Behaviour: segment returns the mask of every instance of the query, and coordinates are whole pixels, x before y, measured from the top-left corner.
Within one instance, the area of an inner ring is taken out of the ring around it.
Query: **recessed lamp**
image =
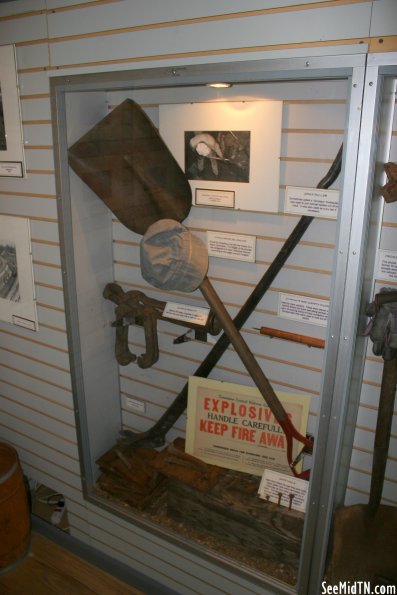
[[[219,82],[215,83],[208,83],[206,86],[214,88],[229,88],[233,85],[230,83],[222,82]]]

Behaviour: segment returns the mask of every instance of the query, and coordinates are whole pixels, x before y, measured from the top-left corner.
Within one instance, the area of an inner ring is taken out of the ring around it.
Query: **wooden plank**
[[[141,591],[124,583],[95,566],[83,560],[54,542],[38,534],[32,533],[30,553],[19,565],[0,576],[0,590],[9,595],[17,595],[34,591],[43,595],[62,595],[66,593],[73,593],[73,595],[86,595],[91,592],[100,595],[144,595]]]
[[[371,38],[369,49],[369,53],[386,52],[393,52],[397,51],[397,35],[392,36],[385,36],[378,38]]]

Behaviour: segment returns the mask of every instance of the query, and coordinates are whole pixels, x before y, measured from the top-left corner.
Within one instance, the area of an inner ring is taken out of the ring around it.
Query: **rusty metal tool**
[[[166,302],[146,296],[143,292],[133,290],[125,292],[119,284],[113,282],[106,285],[103,292],[103,296],[116,304],[115,313],[116,319],[112,324],[116,329],[115,356],[119,364],[124,366],[136,361],[139,367],[148,368],[159,360],[159,352],[157,330],[157,321],[162,320],[193,329],[207,332],[215,336],[220,333],[221,328],[213,312],[210,310],[205,326],[169,318],[163,315]],[[130,351],[128,343],[129,326],[135,324],[144,327],[146,351],[138,357]]]

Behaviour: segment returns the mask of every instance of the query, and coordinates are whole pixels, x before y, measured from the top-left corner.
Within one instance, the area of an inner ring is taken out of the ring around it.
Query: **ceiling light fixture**
[[[231,83],[221,82],[217,82],[215,83],[208,83],[206,86],[214,88],[228,88],[232,87],[232,85]]]

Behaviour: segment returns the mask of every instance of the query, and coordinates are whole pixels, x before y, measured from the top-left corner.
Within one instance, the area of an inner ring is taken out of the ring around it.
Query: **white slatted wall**
[[[182,593],[258,593],[257,586],[173,544],[168,544],[83,500],[69,365],[58,228],[49,90],[50,76],[193,63],[355,52],[370,47],[375,51],[395,49],[395,0],[333,0],[247,0],[242,8],[241,0],[205,0],[201,2],[166,0],[110,0],[82,2],[67,0],[19,0],[0,4],[0,44],[16,44],[27,174],[24,180],[0,178],[0,214],[30,218],[35,285],[39,322],[37,333],[0,322],[0,437],[16,445],[26,475],[61,491],[66,497],[72,534]],[[322,352],[256,335],[253,326],[286,324],[276,319],[278,290],[328,298],[335,232],[333,222],[317,220],[242,332],[276,388],[311,395],[310,426],[314,429],[319,395]],[[284,100],[281,166],[281,196],[285,184],[315,185],[327,169],[341,141],[346,107],[344,84],[321,83],[313,87],[272,85],[269,92]],[[209,275],[231,313],[235,314],[297,220],[292,216],[239,213],[232,217],[206,208],[194,209],[187,222],[201,237],[208,228],[256,235],[258,239],[258,263],[239,265],[211,259]],[[160,323],[161,358],[152,373],[130,368],[122,371],[122,401],[128,394],[148,402],[143,419],[123,411],[125,427],[142,429],[160,416],[208,349],[196,342],[182,348],[171,343],[178,330]],[[366,500],[371,454],[370,438],[373,432],[381,365],[369,352],[350,482],[349,498]],[[114,229],[114,277],[125,286],[145,286],[139,276],[136,238],[115,222]],[[212,377],[243,383],[251,383],[234,352],[229,350]],[[382,245],[395,251],[396,204],[385,209]],[[395,485],[396,427],[394,423],[391,461],[388,469],[387,500],[397,502]],[[150,113],[155,117],[157,103],[168,99],[146,95],[136,100],[153,106]],[[286,329],[309,334],[303,325],[287,323]],[[131,348],[142,348],[142,336],[134,333]],[[177,424],[179,434],[184,432],[183,418]],[[190,296],[194,303],[203,303],[200,296]],[[394,135],[393,160],[397,159]],[[114,94],[111,104],[121,100]]]
[[[346,504],[354,504],[368,501],[372,467],[372,455],[383,366],[383,359],[372,354],[372,342],[369,340],[358,416],[346,499]],[[397,401],[395,407],[392,426],[388,462],[386,468],[382,500],[387,505],[397,505]],[[397,245],[397,203],[384,203],[379,250],[396,251]],[[391,139],[389,161],[397,163],[397,109],[394,110],[393,130]],[[397,291],[397,283],[380,279],[375,276],[375,293],[379,292],[382,287],[390,287]]]

